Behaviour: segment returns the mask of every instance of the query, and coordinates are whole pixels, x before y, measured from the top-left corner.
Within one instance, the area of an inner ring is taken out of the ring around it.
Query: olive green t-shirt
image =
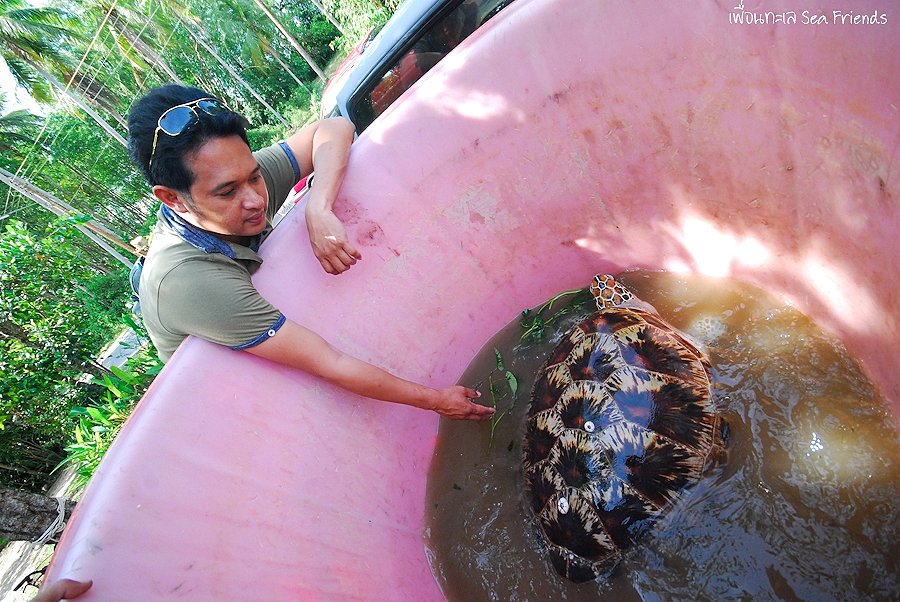
[[[258,245],[270,231],[272,218],[300,177],[297,164],[286,145],[280,143],[255,152],[268,191],[269,201],[266,229],[248,246],[227,242],[184,221],[177,214],[163,206],[160,210],[140,279],[139,294],[142,317],[161,360],[167,361],[186,337],[192,335],[235,349],[249,348],[273,336],[285,321],[284,316],[258,293],[251,281],[251,276],[263,262],[257,253]]]

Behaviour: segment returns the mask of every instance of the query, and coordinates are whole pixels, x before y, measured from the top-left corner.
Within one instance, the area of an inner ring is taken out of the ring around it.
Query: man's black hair
[[[154,136],[160,116],[170,108],[202,98],[216,98],[198,88],[169,84],[152,89],[132,105],[128,117],[128,147],[131,158],[151,185],[164,185],[184,194],[190,199],[189,190],[195,179],[195,174],[185,165],[185,157],[196,151],[211,138],[237,135],[250,147],[245,129],[250,125],[244,117],[230,110],[224,110],[212,116],[196,108],[199,121],[178,136],[170,136],[159,130],[151,169],[150,162]]]

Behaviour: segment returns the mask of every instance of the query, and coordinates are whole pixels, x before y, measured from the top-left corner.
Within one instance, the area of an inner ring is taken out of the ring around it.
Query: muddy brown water
[[[592,310],[591,302],[558,302],[545,317],[565,306],[571,310],[546,327],[541,341],[523,340],[519,317],[495,336],[474,359],[460,382],[480,388],[483,404],[492,405],[489,383],[493,382],[498,413],[509,410],[494,426],[442,421],[429,477],[425,538],[429,562],[444,593],[450,601],[504,601],[591,600],[618,601],[783,600],[787,601],[900,600],[900,438],[889,406],[842,346],[801,313],[779,303],[760,289],[733,281],[632,271],[621,280],[676,327],[699,339],[707,348],[713,364],[716,399],[730,425],[728,462],[688,491],[627,554],[611,577],[576,585],[559,576],[544,555],[522,494],[521,430],[534,376],[561,335]],[[500,351],[505,369],[515,374],[517,393],[514,400],[504,372],[498,371],[495,349]]]

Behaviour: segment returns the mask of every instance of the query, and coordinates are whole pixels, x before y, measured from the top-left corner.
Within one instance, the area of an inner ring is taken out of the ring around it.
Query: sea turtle
[[[570,330],[552,352],[534,384],[524,432],[523,457],[526,500],[534,512],[540,536],[558,573],[578,583],[611,573],[626,551],[678,498],[682,490],[699,480],[707,469],[724,461],[728,427],[714,405],[708,360],[695,342],[664,321],[653,307],[637,298],[611,275],[595,276],[591,289],[599,310]]]

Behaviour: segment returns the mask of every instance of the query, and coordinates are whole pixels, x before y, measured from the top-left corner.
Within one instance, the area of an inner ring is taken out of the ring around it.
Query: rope
[[[27,550],[22,552],[26,556],[33,553],[35,549],[40,548],[47,544],[55,537],[62,532],[66,525],[65,520],[66,497],[60,496],[55,498],[57,502],[58,512],[57,516],[40,537],[30,542]],[[27,585],[35,587],[39,587],[38,575],[42,579],[48,567],[46,566],[41,569],[31,572],[19,581],[15,586],[12,591],[24,590]]]
[[[96,32],[84,53],[78,65],[73,72],[65,88],[66,92],[74,81],[77,74],[100,35],[113,10],[114,10],[119,0],[115,0],[110,7],[99,26]]]
[[[119,1],[115,0],[106,13],[83,56],[64,89],[68,90],[82,66],[86,67],[85,62],[94,45],[97,41],[105,25]],[[44,135],[49,124],[49,115],[45,118],[41,129],[33,144],[17,169],[16,174],[24,179],[28,178],[29,172],[25,168],[34,151],[40,143],[40,140]],[[153,9],[137,34],[139,39],[151,24],[160,7],[154,3]],[[51,148],[57,141],[62,133],[62,141],[67,140],[73,130],[66,130],[62,132],[57,132],[52,140],[47,140],[46,147]],[[0,216],[1,220],[12,214],[9,208],[14,192],[10,187],[7,193],[4,205],[3,213],[8,215]],[[124,54],[118,57],[118,61],[113,67],[111,72],[116,73],[126,59]],[[168,44],[174,34],[173,27],[163,48]],[[39,171],[40,167],[35,167],[32,160],[31,165],[31,173]],[[91,83],[97,80],[96,75],[89,73]],[[66,196],[64,191],[58,189],[62,196]],[[21,211],[24,207],[20,206],[16,211]]]
[[[105,24],[119,0],[115,0],[106,14],[82,57],[65,87],[64,92],[68,90],[99,36]],[[49,116],[45,121],[32,146],[14,174],[17,178],[23,170],[27,161],[38,145],[41,138],[49,125]],[[11,192],[11,188],[7,196],[7,202],[8,204]]]
[[[66,525],[65,520],[65,512],[66,500],[64,496],[55,497],[58,507],[58,514],[56,518],[45,531],[41,536],[32,542],[35,546],[41,546],[46,544],[54,537],[63,531]]]

